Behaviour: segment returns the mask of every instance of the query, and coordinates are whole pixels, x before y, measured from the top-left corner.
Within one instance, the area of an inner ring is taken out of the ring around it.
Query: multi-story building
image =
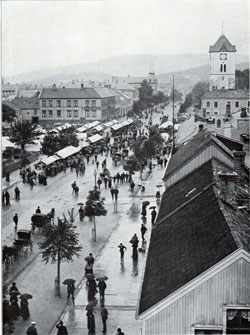
[[[44,88],[39,95],[39,120],[44,121],[54,120],[59,121],[69,121],[100,120],[108,120],[115,117],[118,112],[116,105],[115,93],[111,90],[107,88],[85,88],[82,84],[81,88],[57,88],[55,85],[51,88]]]

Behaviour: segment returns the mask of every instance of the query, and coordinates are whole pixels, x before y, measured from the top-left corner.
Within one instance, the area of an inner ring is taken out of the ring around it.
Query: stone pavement
[[[146,182],[144,180],[145,192],[142,197],[139,190],[138,195],[131,197],[130,208],[127,212],[122,214],[108,241],[99,256],[95,263],[94,270],[95,276],[105,275],[108,277],[105,298],[105,305],[109,313],[109,317],[107,321],[107,334],[114,334],[119,326],[127,335],[135,335],[140,333],[140,323],[135,318],[136,307],[138,302],[140,288],[145,262],[145,253],[139,252],[138,262],[131,259],[132,251],[131,245],[129,242],[133,234],[136,233],[141,242],[141,237],[140,228],[142,223],[140,214],[142,201],[146,200],[150,201],[150,205],[156,205],[155,201],[156,185],[162,182],[163,169],[156,166]],[[58,320],[62,319],[67,327],[69,335],[88,334],[86,314],[87,296],[87,292],[85,278],[80,283],[80,289],[75,300],[75,306],[69,304],[63,314]],[[100,304],[98,303],[95,309],[96,335],[102,334],[102,326],[100,314]],[[124,257],[124,262],[120,260],[118,245],[122,242],[127,248]],[[151,225],[150,210],[147,210],[147,221],[146,225],[148,229],[147,236],[147,240],[150,241]],[[55,329],[51,334],[56,335],[57,331]]]

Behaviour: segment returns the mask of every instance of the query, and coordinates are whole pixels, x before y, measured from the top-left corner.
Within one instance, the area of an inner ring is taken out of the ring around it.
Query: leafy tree
[[[235,71],[235,87],[238,89],[249,89],[249,69],[246,69],[242,71],[238,70]]]
[[[144,108],[143,105],[140,101],[135,101],[132,106],[132,110],[135,115],[141,116],[142,112]]]
[[[5,122],[5,121],[10,123],[11,122],[15,119],[16,115],[16,111],[14,109],[7,105],[3,103],[2,106],[2,121]]]
[[[191,107],[193,103],[193,95],[192,93],[188,93],[185,98],[185,101],[184,102],[180,107],[179,113],[185,113],[187,108]]]
[[[164,141],[159,131],[159,130],[156,126],[152,126],[149,130],[149,141],[150,141],[156,146],[160,146],[162,145]]]
[[[173,95],[173,91],[172,89],[170,95],[170,99],[171,101],[175,100],[173,101],[178,101],[182,100],[182,93],[175,89],[174,90],[174,97]]]
[[[57,290],[56,294],[60,297],[60,264],[63,262],[72,262],[74,256],[80,257],[79,251],[81,251],[82,247],[78,245],[79,241],[78,237],[79,233],[75,233],[76,226],[74,226],[72,221],[73,213],[73,209],[68,212],[69,219],[64,214],[62,219],[58,219],[58,223],[57,225],[50,223],[46,225],[44,232],[44,241],[40,244],[39,248],[41,249],[42,259],[46,264],[50,261],[53,263],[57,263]]]
[[[77,147],[79,146],[79,141],[77,137],[75,128],[73,126],[68,128],[60,130],[58,134],[59,141],[61,145],[61,148],[63,148],[70,145]]]
[[[153,96],[154,102],[155,104],[159,104],[167,101],[168,99],[168,97],[164,95],[165,94],[161,91],[158,91],[156,95]]]
[[[201,107],[201,98],[209,89],[209,83],[207,82],[198,82],[194,87],[192,90],[193,98],[193,102],[194,106],[200,109]]]
[[[133,175],[135,172],[140,170],[140,164],[138,164],[138,162],[135,156],[133,155],[131,155],[131,156],[127,158],[123,166],[124,170],[129,172],[130,175]]]
[[[143,106],[144,107],[143,109],[147,108],[152,106],[153,100],[153,91],[152,87],[148,84],[147,80],[143,80],[140,87],[139,88],[139,100]]]
[[[107,213],[107,211],[104,206],[104,202],[105,198],[101,197],[101,193],[99,190],[95,189],[89,191],[89,196],[88,194],[84,209],[85,213],[85,215],[89,217],[90,218],[97,216],[105,216]]]
[[[17,145],[21,145],[21,148],[24,152],[25,145],[28,144],[35,144],[34,140],[38,138],[41,133],[37,127],[37,124],[33,124],[28,121],[17,121],[11,126],[9,134],[10,141],[17,144]]]

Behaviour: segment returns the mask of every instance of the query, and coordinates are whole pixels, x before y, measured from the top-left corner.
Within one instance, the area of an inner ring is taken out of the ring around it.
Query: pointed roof
[[[222,34],[219,38],[214,45],[209,47],[209,52],[236,52],[236,48],[235,45],[232,45],[229,40],[228,40],[224,34]]]

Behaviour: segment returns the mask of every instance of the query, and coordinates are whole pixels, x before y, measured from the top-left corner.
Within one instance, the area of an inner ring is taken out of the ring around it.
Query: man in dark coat
[[[144,241],[145,240],[144,236],[147,230],[147,228],[143,225],[145,224],[141,224],[141,232],[142,240]]]
[[[18,186],[16,186],[14,190],[15,192],[15,200],[18,201],[20,200],[20,190]]]
[[[39,205],[36,210],[36,214],[40,214],[41,212]]]
[[[35,325],[37,324],[35,322],[31,322],[31,326],[27,329],[26,334],[29,335],[38,335]]]
[[[13,221],[15,225],[15,229],[17,229],[18,223],[18,214],[16,213],[13,218]]]
[[[6,189],[5,196],[6,204],[7,206],[10,205],[10,195],[8,191]]]
[[[100,300],[103,300],[105,296],[105,290],[107,286],[105,282],[106,281],[100,281],[98,284],[99,292],[100,296]]]
[[[102,332],[105,333],[106,333],[106,321],[108,318],[108,312],[106,308],[102,307],[101,314],[102,321],[103,325],[103,329]]]
[[[155,222],[155,220],[157,213],[154,208],[151,213],[151,222],[153,226]]]
[[[117,247],[121,250],[119,250],[121,259],[123,259],[124,255],[124,250],[128,250],[127,249],[121,242],[120,245]]]
[[[58,330],[57,335],[68,335],[68,333],[67,328],[63,325],[63,321],[60,321],[56,326],[56,327]]]

